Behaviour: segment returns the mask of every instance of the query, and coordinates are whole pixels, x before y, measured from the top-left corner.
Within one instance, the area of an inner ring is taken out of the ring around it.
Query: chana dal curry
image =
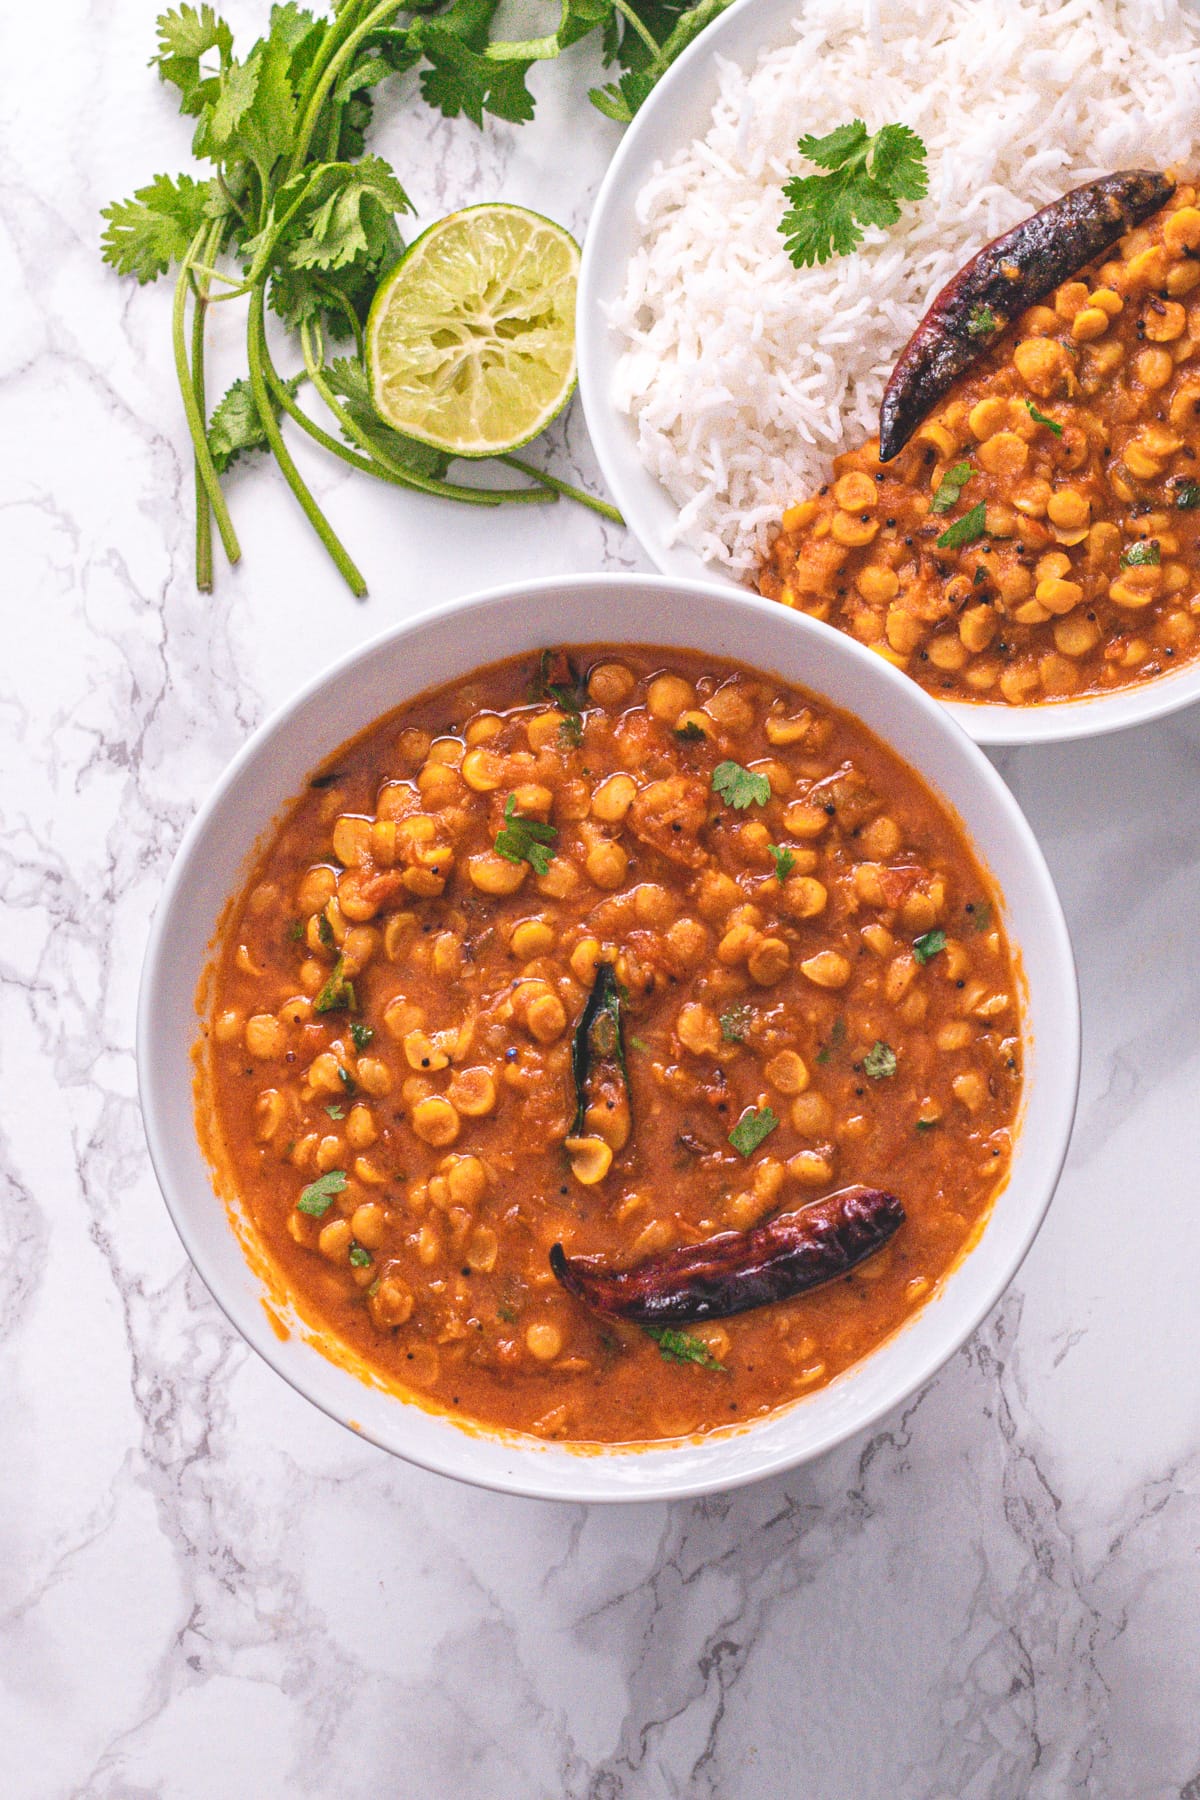
[[[758,581],[762,593],[840,626],[944,699],[1024,705],[1110,692],[1167,672],[1200,648],[1200,207],[1196,188],[1150,172],[1132,171],[1077,189],[984,250],[939,297],[901,358],[884,399],[879,438],[836,459],[831,483],[790,509]],[[1086,260],[1095,243],[1108,240],[1105,253]]]
[[[410,703],[343,748],[273,831],[219,947],[199,1102],[206,1137],[303,1312],[390,1382],[461,1418],[579,1442],[649,1441],[750,1420],[819,1387],[902,1325],[966,1248],[1007,1175],[1021,1080],[1018,981],[993,894],[960,829],[913,772],[852,719],[775,678],[698,654],[603,647],[502,663]]]

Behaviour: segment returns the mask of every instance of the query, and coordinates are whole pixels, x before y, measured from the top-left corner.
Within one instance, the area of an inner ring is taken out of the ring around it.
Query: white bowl
[[[751,68],[762,51],[785,43],[804,0],[738,0],[700,35],[660,80],[626,132],[599,191],[585,238],[578,288],[577,347],[580,393],[588,429],[607,487],[648,557],[661,572],[678,578],[707,580],[744,592],[727,572],[706,562],[686,544],[669,542],[679,508],[638,457],[634,425],[612,400],[620,342],[607,320],[623,289],[627,266],[640,238],[636,215],[637,197],[656,165],[707,130],[718,94],[717,57]],[[1200,700],[1199,660],[1175,672],[1111,695],[1029,707],[939,702],[981,744],[1049,743],[1087,737],[1145,723]]]
[[[657,577],[588,576],[529,583],[449,604],[384,634],[319,677],[254,733],[191,824],[170,873],[151,933],[139,1002],[138,1075],[147,1136],[157,1176],[184,1245],[211,1292],[242,1335],[295,1389],[378,1445],[425,1467],[495,1489],[572,1500],[662,1499],[728,1488],[804,1461],[865,1428],[926,1381],[979,1324],[1012,1278],[1040,1225],[1066,1154],[1076,1096],[1079,1052],[1078,1000],[1070,942],[1054,887],[1030,828],[987,759],[922,690],[852,640],[756,596]],[[245,881],[256,841],[320,763],[341,744],[405,699],[498,659],[555,645],[642,643],[708,651],[773,671],[853,713],[910,761],[958,816],[1002,893],[1004,922],[1026,972],[1025,1098],[1012,1169],[979,1241],[931,1300],[899,1333],[824,1389],[753,1425],[667,1447],[586,1450],[465,1426],[359,1379],[321,1354],[300,1328],[279,1339],[262,1304],[268,1290],[245,1256],[196,1139],[191,1064],[199,1026],[195,998],[223,906]]]

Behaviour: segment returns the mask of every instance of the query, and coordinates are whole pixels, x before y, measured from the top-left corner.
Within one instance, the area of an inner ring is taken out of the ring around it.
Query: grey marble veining
[[[721,1499],[634,1509],[559,1508],[475,1493],[390,1460],[316,1414],[235,1339],[185,1260],[150,1176],[137,1112],[132,1047],[136,985],[146,929],[175,846],[199,799],[258,718],[328,659],[423,603],[520,573],[642,566],[628,536],[573,508],[481,516],[398,495],[300,453],[373,588],[361,606],[339,588],[281,482],[260,465],[229,483],[245,561],[202,598],[190,582],[190,475],[170,368],[167,295],[109,279],[97,262],[97,209],[160,169],[181,167],[187,134],[149,72],[152,0],[65,0],[56,8],[0,8],[0,392],[6,655],[0,677],[0,1068],[0,1793],[16,1796],[470,1800],[1063,1800],[1196,1800],[1200,1793],[1200,711],[1102,743],[996,759],[1044,841],[1075,934],[1086,1016],[1083,1094],[1072,1157],[1047,1223],[1017,1283],[968,1347],[885,1427],[803,1471]],[[427,219],[469,199],[524,199],[580,230],[617,133],[582,102],[594,72],[585,49],[540,72],[541,112],[533,128],[449,126],[418,108],[385,107],[379,137]],[[553,433],[546,454],[587,481],[595,472],[577,408]],[[233,320],[220,319],[214,382],[239,364]],[[235,24],[261,18],[259,0],[237,0]]]

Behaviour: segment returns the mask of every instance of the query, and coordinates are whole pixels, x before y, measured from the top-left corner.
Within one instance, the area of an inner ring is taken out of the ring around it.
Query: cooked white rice
[[[810,0],[797,11],[792,42],[764,52],[752,72],[719,60],[720,94],[708,132],[655,171],[637,198],[643,234],[612,321],[623,338],[615,399],[636,420],[640,456],[680,507],[675,535],[740,576],[751,574],[787,503],[822,483],[831,455],[873,433],[887,373],[934,293],[979,245],[1075,184],[1122,167],[1188,165],[1200,112],[1200,27],[1193,7],[1172,0],[847,0]],[[913,126],[927,144],[930,193],[889,232],[871,228],[858,252],[805,271],[792,268],[777,229],[784,206],[780,185],[799,169],[797,138],[826,132],[858,116],[875,130],[893,120]]]

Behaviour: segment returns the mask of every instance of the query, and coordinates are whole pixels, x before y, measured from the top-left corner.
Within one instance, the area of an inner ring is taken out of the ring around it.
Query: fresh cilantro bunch
[[[824,263],[857,247],[867,226],[889,227],[901,217],[900,201],[923,198],[928,189],[925,144],[907,125],[891,124],[868,136],[864,121],[856,119],[821,138],[806,136],[799,139],[798,152],[828,173],[794,177],[783,186],[784,198],[790,203],[777,228],[785,237],[788,256],[797,268]]]
[[[405,248],[396,218],[415,209],[395,171],[365,145],[377,86],[392,76],[416,69],[422,98],[449,118],[463,114],[482,126],[485,113],[518,123],[534,116],[527,71],[592,31],[602,29],[605,57],[623,70],[615,87],[592,96],[611,118],[629,118],[660,73],[727,0],[563,0],[556,30],[539,39],[507,43],[491,36],[499,0],[335,0],[326,14],[286,1],[271,8],[265,33],[239,58],[230,26],[206,2],[179,5],[158,18],[154,66],[194,125],[191,151],[208,173],[161,176],[104,210],[103,256],[117,271],[147,283],[175,270],[172,348],[195,461],[197,581],[202,590],[212,589],[212,523],[231,563],[241,555],[220,477],[250,451],[268,450],[353,593],[365,594],[365,582],[297,469],[283,435],[283,419],[352,467],[393,485],[481,506],[548,502],[563,493],[616,517],[612,509],[515,458],[505,458],[537,484],[523,487],[466,485],[447,480],[447,459],[383,425],[372,409],[363,328],[375,290]],[[205,323],[213,305],[245,300],[247,370],[209,414],[205,378]],[[268,309],[294,334],[303,366],[285,375],[276,367],[265,329]],[[299,402],[302,387],[325,409],[324,424]]]

